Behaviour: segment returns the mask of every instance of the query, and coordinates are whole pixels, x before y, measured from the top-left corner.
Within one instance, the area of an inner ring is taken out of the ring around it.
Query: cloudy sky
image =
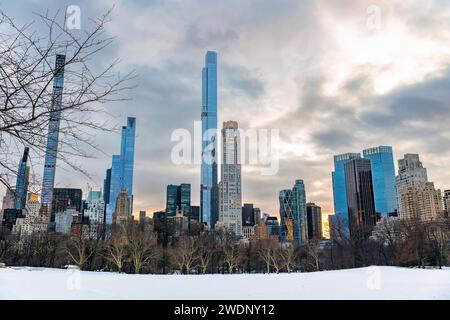
[[[278,214],[278,190],[292,187],[295,179],[305,179],[308,201],[317,202],[326,213],[333,212],[331,182],[332,154],[360,151],[364,148],[379,145],[393,145],[396,160],[406,153],[419,153],[431,179],[440,188],[450,188],[450,6],[449,0],[385,0],[311,1],[285,0],[271,1],[239,0],[218,1],[162,0],[131,1],[116,1],[108,33],[117,36],[115,44],[105,54],[105,58],[121,57],[123,71],[137,69],[137,88],[132,92],[133,100],[106,106],[118,124],[124,124],[127,116],[136,116],[138,123],[135,160],[134,209],[152,212],[165,207],[165,188],[167,184],[187,182],[192,184],[193,204],[199,204],[199,165],[176,166],[171,160],[171,133],[178,128],[192,129],[201,112],[201,70],[206,50],[217,50],[219,65],[219,123],[225,120],[237,120],[241,128],[272,128],[280,130],[280,161],[278,174],[271,176],[262,176],[257,166],[245,166],[243,170],[243,201],[253,203],[265,212]],[[111,0],[81,1],[11,1],[0,0],[1,9],[20,21],[34,20],[33,12],[53,11],[74,4],[81,8],[82,29],[88,18],[97,16],[111,7]],[[104,152],[83,166],[94,175],[93,185],[100,188],[112,154],[119,151],[120,136],[114,133],[101,133],[97,138]],[[82,187],[85,191],[87,178],[62,166],[57,172],[56,183],[58,187]]]

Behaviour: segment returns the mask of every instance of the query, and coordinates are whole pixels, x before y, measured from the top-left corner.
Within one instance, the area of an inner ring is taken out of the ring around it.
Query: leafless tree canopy
[[[88,28],[84,30],[68,30],[65,26],[65,15],[58,11],[55,15],[45,14],[36,14],[36,20],[25,24],[20,23],[0,10],[0,166],[0,182],[7,186],[16,175],[17,165],[16,160],[25,145],[29,147],[37,158],[42,158],[46,145],[46,136],[49,120],[55,111],[51,109],[53,82],[55,71],[55,58],[57,54],[67,55],[64,67],[64,85],[62,105],[60,110],[61,116],[58,157],[62,161],[74,169],[87,174],[76,162],[77,157],[85,157],[92,156],[92,151],[97,148],[92,135],[95,130],[111,130],[115,128],[108,123],[102,104],[127,98],[122,95],[123,91],[131,88],[130,81],[134,76],[133,72],[120,75],[116,70],[119,60],[108,61],[104,58],[106,49],[115,39],[107,34],[105,26],[109,21],[111,10],[98,18],[90,19]]]

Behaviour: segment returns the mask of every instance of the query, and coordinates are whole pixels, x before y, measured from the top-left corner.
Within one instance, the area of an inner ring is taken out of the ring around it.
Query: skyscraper
[[[190,212],[191,196],[191,185],[184,183],[179,185],[171,185],[173,184],[167,186],[166,201],[166,210],[167,216],[175,216],[178,209],[181,210],[184,216],[189,216]]]
[[[166,197],[166,210],[167,216],[171,216],[169,215],[175,216],[179,201],[179,186],[175,185],[169,185],[167,186]]]
[[[307,223],[306,216],[307,218],[306,209],[306,195],[304,181],[300,179],[295,181],[295,184],[292,190],[293,202],[293,207],[294,229],[294,239],[297,243],[302,244],[306,242],[307,238]]]
[[[105,180],[105,191],[109,189],[109,197],[107,197],[108,203],[106,207],[106,224],[111,224],[116,205],[116,201],[119,194],[124,191],[128,194],[130,204],[128,207],[130,211],[127,215],[131,216],[133,203],[133,182],[134,160],[135,141],[136,129],[136,118],[132,117],[127,117],[127,126],[122,126],[121,139],[121,144],[120,155],[113,155],[110,176],[108,176],[109,172],[107,170],[107,176]],[[107,184],[109,179],[109,187]]]
[[[205,65],[202,71],[202,111],[201,115],[202,123],[202,155],[201,174],[200,197],[200,213],[202,222],[207,223],[210,228],[214,229],[217,219],[218,210],[217,177],[216,149],[217,145],[216,137],[217,133],[217,53],[212,51],[207,51],[205,59]]]
[[[279,211],[281,222],[281,238],[286,241],[294,241],[294,212],[293,193],[291,189],[286,189],[279,192],[279,197],[280,211]]]
[[[308,240],[319,240],[323,239],[322,226],[322,220],[321,207],[313,203],[308,203],[306,204],[307,212],[307,222]]]
[[[219,186],[219,217],[217,225],[223,226],[234,233],[238,236],[242,236],[242,202],[241,179],[240,146],[240,137],[238,129],[238,123],[234,121],[228,121],[223,123],[222,136],[222,151],[221,178]]]
[[[439,189],[436,190],[433,182],[429,182],[427,176],[427,170],[423,166],[418,154],[405,154],[403,159],[398,160],[398,174],[396,178],[397,194],[399,214],[400,218],[407,219],[429,219],[434,218],[443,212],[442,197]]]
[[[352,159],[354,160],[347,161],[344,166],[345,170],[345,177],[347,198],[347,202],[349,218],[350,236],[356,236],[367,238],[369,236],[372,228],[376,223],[377,216],[376,218],[371,168],[371,164],[369,159]]]
[[[347,197],[346,190],[345,177],[344,164],[349,160],[361,158],[361,155],[358,153],[343,153],[345,154],[334,155],[334,170],[332,174],[333,194],[335,215],[331,218],[334,224],[338,223],[347,230],[342,230],[348,232],[348,216]]]
[[[111,169],[107,169],[106,172],[106,176],[104,180],[103,189],[103,197],[105,204],[105,209],[106,211],[106,206],[109,202],[110,191],[111,181]]]
[[[125,225],[128,220],[131,219],[131,199],[126,189],[122,189],[124,190],[121,190],[116,199],[115,205],[115,210],[113,214],[113,224],[124,225]]]
[[[335,216],[340,219],[344,220],[348,220],[347,194],[347,191],[345,187],[345,177],[344,164],[348,161],[353,159],[357,159],[361,158],[361,154],[353,152],[349,153],[345,153],[336,155],[333,157],[334,163],[334,170],[331,175],[333,182],[333,189],[334,211]]]
[[[180,183],[180,208],[184,216],[188,216],[190,215],[191,201],[191,185],[186,183],[182,183],[181,185]]]
[[[47,142],[44,167],[43,179],[41,195],[41,204],[45,209],[47,214],[51,212],[51,207],[53,195],[57,154],[59,135],[61,110],[62,104],[62,99],[64,80],[64,75],[65,55],[56,55],[53,86],[53,93],[47,138]]]
[[[17,176],[15,193],[15,209],[24,209],[26,206],[27,196],[28,190],[29,170],[29,166],[27,166],[28,156],[29,152],[29,148],[25,147],[23,155],[19,164],[18,174]]]
[[[363,150],[363,157],[371,161],[371,165],[374,195],[375,199],[375,208],[377,213],[381,215],[381,217],[387,217],[396,213],[397,207],[395,172],[392,147],[388,146],[377,146],[379,147],[374,147]]]

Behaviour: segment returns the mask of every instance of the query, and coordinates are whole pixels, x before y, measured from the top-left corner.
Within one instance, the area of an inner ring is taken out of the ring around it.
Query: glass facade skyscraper
[[[304,181],[300,179],[295,181],[295,184],[292,190],[293,199],[293,203],[294,231],[294,239],[297,243],[302,244],[307,241],[307,224],[306,217],[307,219],[306,206],[306,195]]]
[[[349,225],[350,229],[350,235],[352,236],[369,237],[372,228],[376,223],[377,218],[376,217],[372,178],[371,163],[369,159],[352,159],[354,160],[347,161],[344,166],[345,174],[345,179],[347,199]]]
[[[136,124],[136,118],[132,117],[127,117],[127,126],[122,126],[121,139],[121,150],[120,155],[113,155],[112,160],[112,164],[110,173],[109,196],[108,203],[106,207],[106,224],[112,224],[113,220],[113,216],[116,206],[116,201],[120,192],[125,191],[129,198],[129,213],[130,217],[132,213],[133,189],[134,154],[135,146]],[[105,180],[107,182],[109,177],[107,176]],[[105,190],[108,189],[105,185]]]
[[[288,241],[294,241],[300,244],[304,244],[307,240],[307,226],[306,199],[306,195],[304,181],[298,178],[295,182],[293,189],[286,189],[279,192],[280,215],[281,223],[281,239]]]
[[[202,123],[202,153],[201,174],[200,197],[200,211],[202,222],[207,224],[212,229],[214,229],[218,216],[218,203],[216,150],[217,146],[217,78],[217,53],[212,51],[207,51],[205,58],[205,65],[202,71],[202,111],[201,115]]]
[[[16,182],[15,197],[15,209],[24,209],[26,205],[27,193],[28,189],[29,169],[27,165],[29,152],[29,148],[25,147],[23,155],[19,164],[18,173]]]
[[[53,86],[53,93],[47,138],[47,142],[44,167],[43,179],[41,195],[41,201],[43,208],[46,208],[47,213],[51,212],[51,207],[53,195],[57,154],[59,134],[60,124],[60,118],[64,80],[64,75],[65,55],[56,55]]]
[[[179,185],[167,185],[166,202],[166,212],[168,216],[175,216],[177,209],[182,210],[184,216],[189,216],[191,207],[191,185],[183,183]]]
[[[291,189],[286,189],[279,192],[280,215],[281,223],[281,236],[282,240],[289,241],[294,241],[294,214],[293,193]]]
[[[334,207],[335,214],[332,219],[330,219],[333,223],[337,223],[337,222],[348,229],[348,216],[347,197],[345,181],[345,177],[344,164],[349,160],[361,158],[360,153],[343,153],[345,154],[334,155],[334,170],[332,174],[333,193]]]
[[[396,181],[392,147],[388,146],[377,146],[379,147],[374,147],[363,150],[363,158],[370,159],[371,163],[373,184],[373,188],[375,200],[375,208],[377,213],[382,217],[387,217],[394,214],[397,210],[396,187]]]

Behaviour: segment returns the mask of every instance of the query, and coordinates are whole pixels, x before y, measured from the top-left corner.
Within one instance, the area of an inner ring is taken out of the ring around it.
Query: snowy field
[[[426,270],[389,267],[374,267],[355,269],[306,273],[276,274],[208,275],[134,275],[54,269],[18,267],[0,269],[0,299],[195,299],[207,300],[216,299],[235,299],[239,300],[252,299],[271,299],[275,300],[298,299],[450,299],[450,269],[438,270]]]

